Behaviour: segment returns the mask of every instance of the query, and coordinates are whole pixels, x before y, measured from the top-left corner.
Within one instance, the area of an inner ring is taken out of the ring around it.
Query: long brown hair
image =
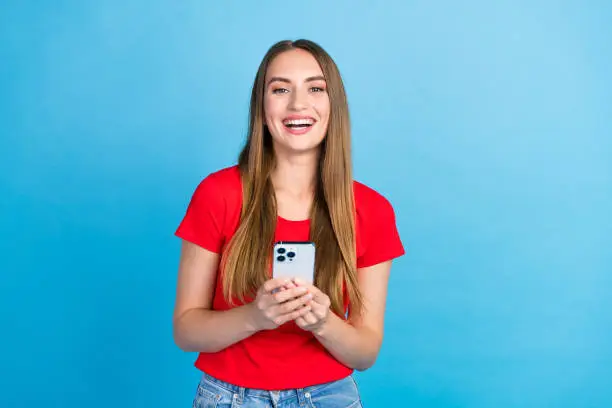
[[[265,124],[264,111],[265,75],[272,60],[281,53],[294,49],[301,49],[309,52],[318,62],[326,80],[331,109],[326,136],[322,141],[316,190],[310,216],[310,238],[316,245],[315,285],[330,297],[333,312],[344,316],[344,289],[350,302],[351,313],[360,312],[363,306],[363,299],[358,287],[356,268],[355,212],[350,139],[350,124],[347,100],[343,82],[336,64],[325,50],[314,42],[304,39],[295,41],[282,41],[275,44],[269,49],[259,66],[251,93],[248,137],[238,161],[243,187],[243,201],[239,226],[222,257],[223,295],[232,303],[235,297],[244,302],[245,296],[251,296],[268,278],[277,216],[275,196],[270,177],[275,165],[271,136]]]

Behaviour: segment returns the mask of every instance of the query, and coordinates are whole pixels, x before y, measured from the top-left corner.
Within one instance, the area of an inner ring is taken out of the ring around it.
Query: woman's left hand
[[[315,334],[320,334],[322,329],[328,320],[330,312],[331,301],[327,295],[313,285],[308,284],[296,278],[295,283],[299,286],[304,286],[308,288],[308,292],[312,294],[312,299],[310,300],[311,310],[302,317],[298,317],[295,321],[298,326],[304,330],[313,332]]]

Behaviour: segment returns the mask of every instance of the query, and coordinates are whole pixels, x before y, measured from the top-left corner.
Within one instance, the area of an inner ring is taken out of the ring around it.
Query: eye
[[[287,93],[288,91],[287,89],[283,88],[277,88],[271,91],[273,92],[271,93],[276,94]]]
[[[311,90],[313,92],[324,92],[325,90],[324,88],[320,87],[312,87]]]

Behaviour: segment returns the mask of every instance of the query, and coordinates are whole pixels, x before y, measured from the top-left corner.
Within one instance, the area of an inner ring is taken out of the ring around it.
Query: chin
[[[324,137],[317,135],[294,135],[289,133],[284,135],[278,140],[274,143],[283,150],[287,151],[296,152],[307,152],[318,149],[323,141]]]
[[[286,147],[286,150],[292,152],[292,153],[301,154],[315,152],[319,150],[320,146],[320,144],[312,144],[314,145],[302,146],[304,145],[296,146],[291,146],[291,145]]]
[[[302,153],[306,153],[316,151],[321,147],[321,141],[296,141],[290,142],[284,141],[284,143],[279,143],[278,147],[287,152],[295,153],[297,154]]]

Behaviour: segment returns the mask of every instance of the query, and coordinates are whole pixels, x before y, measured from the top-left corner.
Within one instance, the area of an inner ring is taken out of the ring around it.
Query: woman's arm
[[[216,352],[249,336],[256,332],[249,309],[244,306],[220,312],[211,310],[213,293],[215,287],[217,270],[220,257],[219,255],[187,241],[183,241],[179,266],[175,307],[173,321],[173,328],[175,343],[182,349],[186,351],[209,352]]]
[[[260,289],[254,302],[224,311],[211,310],[219,259],[219,255],[187,241],[183,241],[179,266],[176,299],[173,321],[173,330],[175,342],[184,351],[216,352],[250,336],[260,330],[272,329],[288,321],[303,315],[309,311],[310,307],[297,308],[306,303],[303,298],[287,301],[305,293],[295,289],[282,291],[275,295],[270,294],[273,290],[284,285],[284,282],[277,280],[269,280]]]
[[[374,364],[382,344],[384,323],[384,316],[389,275],[392,261],[387,261],[379,264],[358,270],[358,283],[364,298],[364,309],[361,315],[350,314],[349,320],[345,321],[329,310],[329,298],[316,288],[310,287],[314,294],[314,298],[311,312],[302,318],[296,320],[297,324],[307,330],[311,330],[324,347],[338,360],[345,365],[354,369],[361,371],[368,369]]]

